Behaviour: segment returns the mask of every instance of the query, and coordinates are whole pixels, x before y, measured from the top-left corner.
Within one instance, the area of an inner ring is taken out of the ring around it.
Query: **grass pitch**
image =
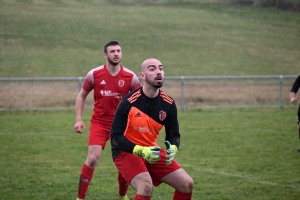
[[[153,1],[152,5],[136,3],[146,1],[132,1],[128,4],[121,4],[119,0],[111,1],[76,0],[0,0],[0,77],[57,77],[84,76],[88,70],[103,63],[103,43],[115,38],[121,42],[124,54],[123,64],[137,72],[142,61],[149,57],[159,57],[165,66],[166,76],[188,75],[243,75],[298,74],[300,49],[299,42],[300,13],[292,13],[269,9],[224,5],[216,3],[201,3],[194,1]],[[217,200],[224,199],[254,199],[259,200],[300,199],[300,189],[299,154],[295,150],[300,147],[296,125],[296,108],[281,109],[249,109],[199,110],[179,112],[179,119],[182,137],[180,150],[176,158],[193,178],[195,183],[193,199]],[[55,111],[22,111],[0,112],[0,168],[0,199],[29,200],[49,199],[53,200],[68,199],[75,199],[78,185],[79,173],[87,153],[87,130],[82,136],[73,132],[75,115],[73,110],[57,110]],[[88,192],[87,199],[95,199],[108,200],[117,199],[117,172],[112,162],[109,144],[103,154]],[[173,190],[165,184],[154,189],[152,200],[171,199]],[[84,115],[84,122],[88,125],[91,111],[87,110]],[[130,188],[129,196],[132,200],[135,192]],[[162,146],[164,132],[159,139]]]
[[[193,177],[195,184],[193,199],[256,199],[260,200],[279,199],[300,199],[300,188],[299,155],[295,149],[300,148],[295,119],[296,109],[243,109],[207,110],[179,112],[179,119],[182,138],[180,150],[176,157],[186,171]],[[1,171],[0,176],[1,199],[12,199],[16,200],[33,199],[75,199],[80,170],[87,153],[87,131],[81,135],[74,133],[73,128],[75,116],[74,111],[68,110],[58,111],[26,111],[0,112],[0,139],[2,144],[0,152]],[[108,200],[117,199],[117,173],[112,161],[108,144],[101,158],[87,195],[87,199],[103,199]],[[173,191],[169,186],[163,184],[154,189],[152,200],[171,199]],[[87,110],[84,114],[84,121],[88,126],[91,111]],[[163,148],[164,131],[159,138],[159,143]],[[133,200],[135,191],[130,187],[129,196]]]

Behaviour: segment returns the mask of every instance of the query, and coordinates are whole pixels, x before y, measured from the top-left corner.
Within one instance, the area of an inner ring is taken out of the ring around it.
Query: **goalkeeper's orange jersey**
[[[114,118],[111,131],[112,148],[113,160],[122,150],[131,154],[135,145],[146,146],[158,146],[157,142],[157,138],[164,125],[166,134],[165,139],[179,147],[180,140],[179,127],[177,117],[177,110],[176,105],[173,99],[160,90],[159,95],[154,98],[149,98],[143,93],[142,88],[134,91],[124,97],[117,108]]]

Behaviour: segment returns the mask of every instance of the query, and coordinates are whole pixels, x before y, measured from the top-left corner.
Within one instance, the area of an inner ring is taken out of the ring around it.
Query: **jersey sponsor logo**
[[[148,127],[139,127],[139,132],[148,132],[149,131]]]
[[[144,132],[148,132],[149,130],[149,128],[147,127],[138,127],[134,126],[133,128],[135,131]]]
[[[122,97],[121,93],[113,92],[110,90],[101,90],[100,93],[102,96],[114,96],[116,98],[122,98]]]
[[[148,132],[159,132],[161,129],[151,127],[145,126],[137,126],[139,127],[135,126],[134,125],[133,130],[136,131],[145,133]]]
[[[119,84],[120,87],[123,87],[125,85],[125,81],[123,80],[119,80],[118,84]]]
[[[102,80],[100,83],[100,85],[106,84],[105,80]]]
[[[164,111],[160,111],[159,114],[159,119],[162,121],[164,121],[166,117],[167,113]]]
[[[158,132],[162,129],[159,129],[151,127],[143,126],[145,127],[140,127],[134,126],[133,129],[134,131],[145,132],[149,132],[149,131],[154,132]]]

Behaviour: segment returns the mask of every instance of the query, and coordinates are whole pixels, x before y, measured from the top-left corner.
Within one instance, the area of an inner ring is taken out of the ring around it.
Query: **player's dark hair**
[[[107,53],[107,47],[110,46],[115,46],[119,45],[120,47],[120,43],[118,41],[114,40],[111,41],[106,44],[105,43],[104,49],[104,53],[108,54]]]

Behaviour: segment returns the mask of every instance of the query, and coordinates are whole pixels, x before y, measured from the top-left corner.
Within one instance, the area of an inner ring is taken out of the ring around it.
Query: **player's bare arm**
[[[74,127],[74,131],[77,133],[82,133],[81,127],[85,132],[86,128],[86,127],[83,121],[82,120],[82,115],[84,107],[85,100],[89,93],[90,92],[84,91],[86,90],[81,89],[76,99],[75,111],[76,113],[76,122]]]
[[[296,79],[293,85],[292,86],[291,90],[290,91],[290,99],[291,103],[294,103],[298,101],[297,93],[300,87],[300,74]]]
[[[290,99],[291,103],[294,103],[298,101],[298,96],[297,98],[296,93],[292,92],[290,92]]]

